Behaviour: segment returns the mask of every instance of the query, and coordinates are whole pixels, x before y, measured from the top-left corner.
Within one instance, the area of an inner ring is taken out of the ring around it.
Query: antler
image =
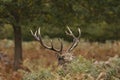
[[[67,52],[70,52],[71,51],[78,45],[81,34],[80,28],[78,28],[78,32],[79,34],[77,38],[75,35],[74,35],[69,27],[67,27],[68,31],[65,31],[66,34],[72,37],[73,37],[73,41],[72,45],[68,48]]]
[[[51,47],[48,46],[43,43],[40,31],[40,28],[37,28],[39,29],[35,31],[35,32],[34,34],[32,30],[30,30],[32,35],[32,37],[33,35],[35,39],[40,42],[40,43],[44,48],[55,51],[55,52],[62,53],[63,48],[63,44],[61,40],[59,39],[58,39],[61,44],[61,48],[58,50],[53,47],[53,41],[51,39]]]

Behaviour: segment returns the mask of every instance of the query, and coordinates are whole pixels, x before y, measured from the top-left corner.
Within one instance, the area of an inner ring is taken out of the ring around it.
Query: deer
[[[69,46],[67,50],[63,50],[63,43],[61,39],[58,39],[58,40],[60,43],[60,49],[58,49],[54,48],[53,44],[53,40],[50,41],[51,45],[52,46],[47,46],[43,41],[41,36],[40,27],[34,32],[31,30],[30,30],[32,35],[35,39],[36,40],[45,48],[49,50],[51,50],[55,52],[58,62],[58,65],[62,65],[63,66],[71,62],[74,58],[73,53],[72,54],[73,49],[75,49],[78,45],[80,39],[81,33],[81,31],[79,27],[78,30],[78,37],[75,36],[69,27],[67,27],[67,30],[65,32],[67,35],[73,38],[73,42],[72,42],[71,46]]]

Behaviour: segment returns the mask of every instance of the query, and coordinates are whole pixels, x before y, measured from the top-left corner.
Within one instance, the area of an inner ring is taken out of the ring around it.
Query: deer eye
[[[61,58],[64,58],[66,56],[61,56]]]

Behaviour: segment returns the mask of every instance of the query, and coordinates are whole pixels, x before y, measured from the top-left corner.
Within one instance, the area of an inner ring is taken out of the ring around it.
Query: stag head
[[[43,42],[40,31],[40,27],[39,29],[34,32],[36,33],[33,33],[32,29],[31,32],[32,35],[44,48],[55,51],[57,56],[58,61],[58,65],[63,65],[67,63],[69,63],[73,60],[74,56],[73,55],[72,50],[76,48],[79,42],[79,41],[81,34],[80,28],[78,28],[78,32],[79,34],[77,38],[75,35],[74,35],[69,27],[67,27],[67,31],[65,31],[65,33],[73,38],[73,41],[71,45],[68,49],[64,51],[63,48],[63,44],[61,40],[62,39],[58,39],[61,45],[59,50],[54,48],[52,39],[51,42],[51,46],[48,46],[45,44]]]

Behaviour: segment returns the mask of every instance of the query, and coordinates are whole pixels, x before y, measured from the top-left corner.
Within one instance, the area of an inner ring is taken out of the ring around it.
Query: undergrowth
[[[120,58],[117,56],[113,57],[106,61],[100,61],[88,60],[81,56],[80,56],[75,59],[69,64],[67,66],[66,70],[62,69],[64,68],[57,67],[57,69],[53,71],[51,67],[45,68],[38,68],[40,69],[36,71],[32,70],[30,71],[33,71],[29,73],[25,72],[23,78],[23,80],[101,80],[99,79],[108,80],[119,80],[120,78]],[[29,63],[28,61],[27,63]],[[36,66],[38,66],[37,64]],[[30,68],[30,65],[29,66]]]

